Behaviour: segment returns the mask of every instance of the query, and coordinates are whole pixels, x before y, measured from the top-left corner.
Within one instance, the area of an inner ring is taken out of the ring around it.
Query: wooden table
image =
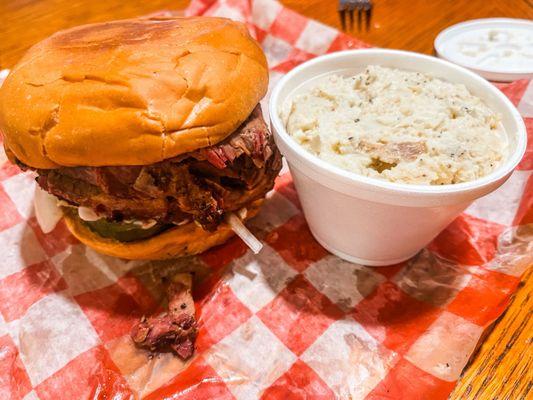
[[[522,286],[506,313],[496,324],[481,346],[451,396],[452,399],[526,399],[533,382],[533,365],[531,348],[533,329],[533,274],[529,273],[523,279]],[[360,38],[377,46],[410,50],[432,54],[434,37],[442,29],[457,22],[474,18],[499,17],[533,18],[533,0],[458,0],[454,1],[436,0],[373,0],[376,4],[371,32],[354,33]],[[0,0],[0,69],[11,67],[32,44],[60,29],[85,23],[132,17],[164,9],[173,10],[181,9],[187,5],[188,0],[161,0],[139,1],[106,0],[100,1],[63,0]],[[283,0],[284,4],[308,16],[340,29],[335,0]]]

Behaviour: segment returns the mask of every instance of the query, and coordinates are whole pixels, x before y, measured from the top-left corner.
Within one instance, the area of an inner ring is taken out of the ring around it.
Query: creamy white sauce
[[[105,216],[97,213],[92,209],[87,207],[79,206],[81,207],[77,207],[79,217],[83,220],[89,222],[94,222],[99,220],[105,218]],[[157,221],[153,219],[143,220],[129,219],[122,222],[128,224],[132,224],[138,226],[142,229],[149,229],[153,227],[157,224]]]
[[[156,225],[157,223],[157,221],[153,219],[148,219],[150,220],[134,220],[131,222],[135,225],[137,225],[143,229],[149,229]]]
[[[533,71],[533,28],[520,27],[496,28],[480,27],[480,28],[467,31],[452,37],[443,44],[442,52],[459,64],[494,70],[504,70],[510,72],[529,71]]]

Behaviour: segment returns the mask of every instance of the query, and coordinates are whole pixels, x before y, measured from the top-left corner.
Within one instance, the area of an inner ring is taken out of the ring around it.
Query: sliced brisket
[[[91,167],[68,167],[49,170],[38,170],[38,182],[42,188],[72,204],[91,208],[111,220],[134,219],[153,219],[165,223],[176,223],[192,218],[199,222],[204,228],[212,230],[220,223],[224,212],[237,210],[254,200],[264,196],[273,186],[274,180],[281,167],[281,156],[263,119],[259,104],[248,119],[237,130],[221,143],[201,149],[155,164],[143,166]]]

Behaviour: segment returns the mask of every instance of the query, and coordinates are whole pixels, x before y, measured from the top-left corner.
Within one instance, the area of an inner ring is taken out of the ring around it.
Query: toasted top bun
[[[70,166],[146,165],[219,142],[233,132],[249,115],[266,92],[268,84],[267,62],[261,49],[243,24],[222,18],[195,17],[189,18],[163,17],[124,20],[82,26],[59,32],[32,47],[14,68],[0,90],[0,129],[4,134],[6,145],[22,162],[33,167],[45,169]]]
[[[176,226],[150,238],[132,242],[121,242],[98,235],[85,225],[79,219],[65,214],[64,218],[70,232],[79,240],[96,251],[111,256],[133,260],[156,260],[174,258],[201,253],[214,246],[222,244],[235,234],[227,223],[221,223],[213,233],[205,230],[193,222],[180,226]],[[255,201],[249,205],[245,220],[252,218],[258,213],[263,199]]]

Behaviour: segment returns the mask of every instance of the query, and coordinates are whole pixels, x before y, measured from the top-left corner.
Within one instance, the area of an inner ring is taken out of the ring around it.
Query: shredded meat
[[[147,349],[153,352],[171,351],[178,355],[182,360],[186,360],[192,356],[194,352],[194,343],[198,333],[197,324],[194,315],[194,304],[191,293],[191,283],[192,279],[189,274],[178,274],[168,286],[167,290],[168,302],[168,311],[152,317],[144,318],[132,328],[131,337],[134,342],[138,347]]]
[[[178,223],[188,219],[196,219],[205,229],[214,230],[221,221],[225,212],[237,210],[263,196],[270,190],[281,167],[281,156],[263,119],[258,105],[247,120],[233,133],[221,143],[154,164],[143,166],[91,167],[68,167],[49,170],[37,170],[38,176],[37,181],[42,188],[73,205],[89,207],[113,222],[125,219],[153,219],[161,223]]]
[[[205,160],[217,168],[224,169],[235,160],[244,154],[250,157],[256,167],[260,169],[264,167],[266,162],[271,156],[273,152],[272,147],[272,140],[270,134],[256,134],[259,132],[269,132],[262,118],[260,106],[258,105],[244,124],[228,138],[220,144],[206,148],[201,149],[189,154],[193,157],[200,161]]]

